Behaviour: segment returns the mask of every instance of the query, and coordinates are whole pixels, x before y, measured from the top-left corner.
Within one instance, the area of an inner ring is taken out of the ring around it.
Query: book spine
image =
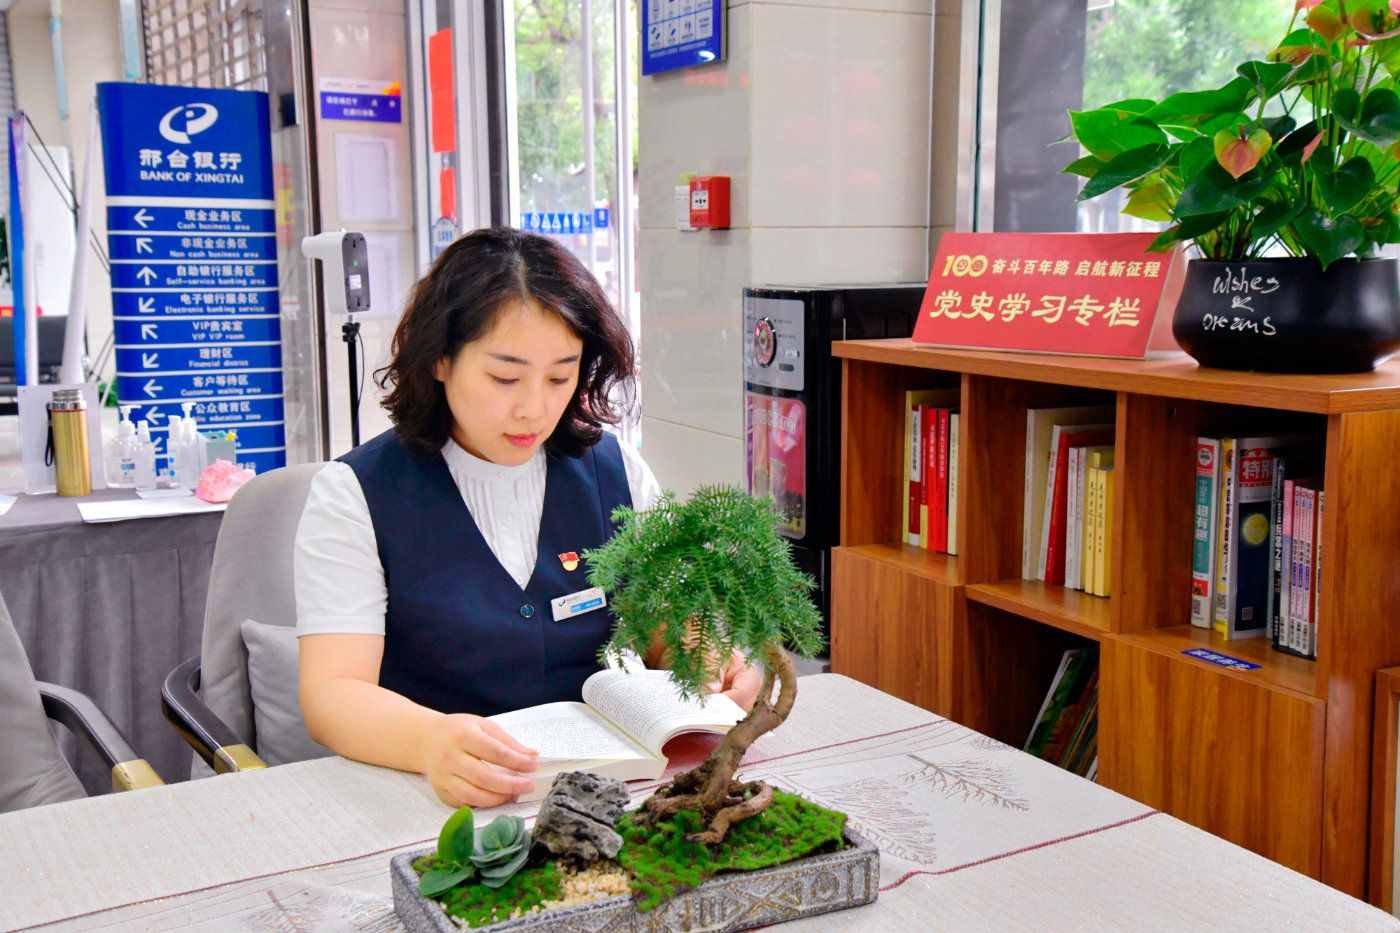
[[[911,490],[910,486],[911,480],[910,468],[912,456],[911,447],[911,440],[913,417],[913,392],[905,392],[904,429],[902,452],[902,482],[899,488],[901,523],[899,528],[900,540],[910,544],[909,524],[910,518]]]
[[[928,493],[932,487],[932,462],[934,462],[934,424],[938,422],[938,416],[930,406],[924,405],[918,409],[918,495],[918,546],[926,551],[932,547],[932,538],[929,533],[932,521],[932,511],[928,505]]]
[[[1095,471],[1096,495],[1095,499],[1094,534],[1094,551],[1095,573],[1093,594],[1106,597],[1105,579],[1106,559],[1106,509],[1107,487],[1106,481],[1107,469],[1101,467]]]
[[[959,473],[958,464],[960,444],[960,415],[954,411],[950,416],[949,441],[948,498],[948,517],[947,550],[950,555],[956,555],[958,551],[957,542],[959,528],[957,518]]]
[[[940,408],[937,412],[937,458],[929,467],[932,475],[936,469],[936,477],[933,481],[933,490],[936,501],[936,514],[931,515],[933,540],[931,549],[943,553],[947,553],[948,507],[948,473],[949,453],[950,409]]]
[[[1072,659],[1078,653],[1072,649],[1063,652],[1056,672],[1046,693],[1036,717],[1031,731],[1022,750],[1028,752],[1036,736],[1039,726],[1046,718],[1049,711],[1059,683],[1063,677]]]
[[[1100,590],[1102,596],[1108,597],[1113,594],[1113,585],[1112,574],[1114,569],[1112,544],[1114,531],[1115,471],[1110,467],[1104,471],[1103,482],[1105,489],[1103,511],[1104,515],[1103,524],[1103,570]]]
[[[1272,512],[1273,467],[1277,459],[1272,453],[1267,439],[1237,443],[1234,460],[1236,519],[1233,539],[1230,546],[1232,564],[1231,608],[1225,634],[1230,639],[1256,637],[1266,634],[1268,627],[1268,608],[1272,574],[1271,520]]]
[[[1222,439],[1221,450],[1221,475],[1220,519],[1217,537],[1217,555],[1216,590],[1213,613],[1213,627],[1220,635],[1227,635],[1233,607],[1231,600],[1231,575],[1232,563],[1231,542],[1234,536],[1236,523],[1234,490],[1236,477],[1235,470],[1236,441],[1231,438]]]
[[[1275,458],[1272,465],[1270,540],[1271,562],[1267,609],[1270,643],[1275,647],[1279,646],[1282,569],[1283,515],[1283,485],[1285,481],[1286,461],[1282,458]]]
[[[1079,517],[1081,504],[1077,477],[1081,459],[1088,454],[1085,448],[1076,447],[1070,449],[1068,464],[1068,487],[1067,518],[1065,532],[1065,588],[1080,589],[1078,559],[1079,555],[1078,540]]]
[[[1283,650],[1288,649],[1292,621],[1290,613],[1290,602],[1294,573],[1293,528],[1294,481],[1289,479],[1285,474],[1281,487],[1281,540],[1280,544],[1281,560],[1281,576],[1277,612],[1279,620],[1279,632],[1273,647]]]
[[[1299,550],[1297,596],[1298,603],[1295,612],[1296,627],[1293,648],[1304,656],[1308,655],[1307,639],[1312,613],[1312,582],[1314,517],[1316,500],[1315,491],[1306,487],[1298,489],[1300,512],[1295,518],[1295,534],[1299,535],[1302,544]]]
[[[1313,611],[1305,645],[1307,658],[1316,658],[1321,619],[1322,599],[1321,585],[1323,561],[1323,533],[1325,506],[1325,490],[1318,490],[1316,496],[1316,517],[1313,536],[1313,565],[1311,577],[1311,584]]]
[[[1022,578],[1029,580],[1034,578],[1034,569],[1032,559],[1034,553],[1032,529],[1034,522],[1034,504],[1035,450],[1035,442],[1037,415],[1034,410],[1027,410],[1023,500]]]
[[[921,531],[922,473],[923,447],[921,440],[923,406],[911,403],[911,413],[908,422],[910,435],[908,445],[910,456],[908,471],[907,543],[916,547],[921,545]]]
[[[1197,442],[1195,516],[1195,525],[1192,555],[1192,580],[1191,625],[1210,629],[1213,612],[1212,598],[1214,577],[1215,533],[1218,499],[1217,492],[1220,470],[1220,443],[1218,439],[1200,437]]]
[[[1045,485],[1045,498],[1038,547],[1035,579],[1043,581],[1047,579],[1047,570],[1048,552],[1052,531],[1054,492],[1056,485],[1058,466],[1058,451],[1062,430],[1061,426],[1055,425],[1052,431]]]
[[[1094,559],[1093,546],[1093,530],[1095,493],[1092,464],[1095,456],[1092,454],[1081,460],[1083,501],[1080,533],[1081,537],[1080,578],[1082,591],[1091,593],[1093,589]]]
[[[1305,504],[1304,487],[1294,485],[1293,492],[1291,568],[1290,573],[1289,621],[1286,631],[1286,648],[1291,652],[1298,652],[1299,638],[1298,634],[1300,617],[1303,610],[1303,594],[1301,586],[1301,570],[1304,558],[1305,537],[1303,528],[1305,521]]]
[[[1044,750],[1052,738],[1056,727],[1071,697],[1083,663],[1083,650],[1069,650],[1062,657],[1062,664],[1050,688],[1041,714],[1028,741],[1026,751],[1038,757],[1044,757]]]

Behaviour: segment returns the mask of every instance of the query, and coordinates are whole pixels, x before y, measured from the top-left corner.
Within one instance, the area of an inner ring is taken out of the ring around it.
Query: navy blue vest
[[[633,505],[618,443],[610,433],[578,458],[547,454],[547,476],[536,566],[523,591],[496,559],[471,515],[440,453],[422,457],[406,447],[392,429],[341,457],[355,471],[368,505],[388,593],[385,642],[379,684],[433,710],[491,715],[549,702],[580,699],[581,683],[599,668],[597,653],[611,633],[613,618],[609,609],[591,611],[566,622],[554,622],[549,601],[588,588],[584,550],[604,544],[616,530],[609,517],[616,505]],[[576,569],[567,571],[559,555],[573,551],[581,557]]]

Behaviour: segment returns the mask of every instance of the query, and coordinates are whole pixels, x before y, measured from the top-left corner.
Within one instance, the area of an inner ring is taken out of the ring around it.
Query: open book
[[[661,748],[673,737],[690,732],[725,734],[747,714],[727,696],[711,695],[701,700],[683,700],[667,671],[605,669],[590,676],[582,687],[583,702],[556,702],[501,714],[490,718],[521,744],[539,751],[539,769],[532,775],[537,783],[533,792],[518,798],[522,801],[542,799],[559,772],[582,770],[622,780],[658,779],[668,765]]]

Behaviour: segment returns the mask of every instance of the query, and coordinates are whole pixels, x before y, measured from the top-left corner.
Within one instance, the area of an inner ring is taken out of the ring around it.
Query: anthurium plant
[[[1176,93],[1160,101],[1133,98],[1071,115],[1071,136],[1088,152],[1064,170],[1087,179],[1079,199],[1090,199],[1119,188],[1127,189],[1126,214],[1171,225],[1152,246],[1159,251],[1190,240],[1207,260],[1242,261],[1281,251],[1295,257],[1315,257],[1324,268],[1347,256],[1371,257],[1379,247],[1400,241],[1397,201],[1400,183],[1400,0],[1299,0],[1285,36],[1266,60],[1243,62],[1230,82],[1217,89]]]

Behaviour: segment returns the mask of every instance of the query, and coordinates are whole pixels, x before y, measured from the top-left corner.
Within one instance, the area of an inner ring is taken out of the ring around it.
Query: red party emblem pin
[[[562,565],[565,570],[571,572],[577,569],[579,565],[579,557],[576,552],[570,551],[558,555]]]

